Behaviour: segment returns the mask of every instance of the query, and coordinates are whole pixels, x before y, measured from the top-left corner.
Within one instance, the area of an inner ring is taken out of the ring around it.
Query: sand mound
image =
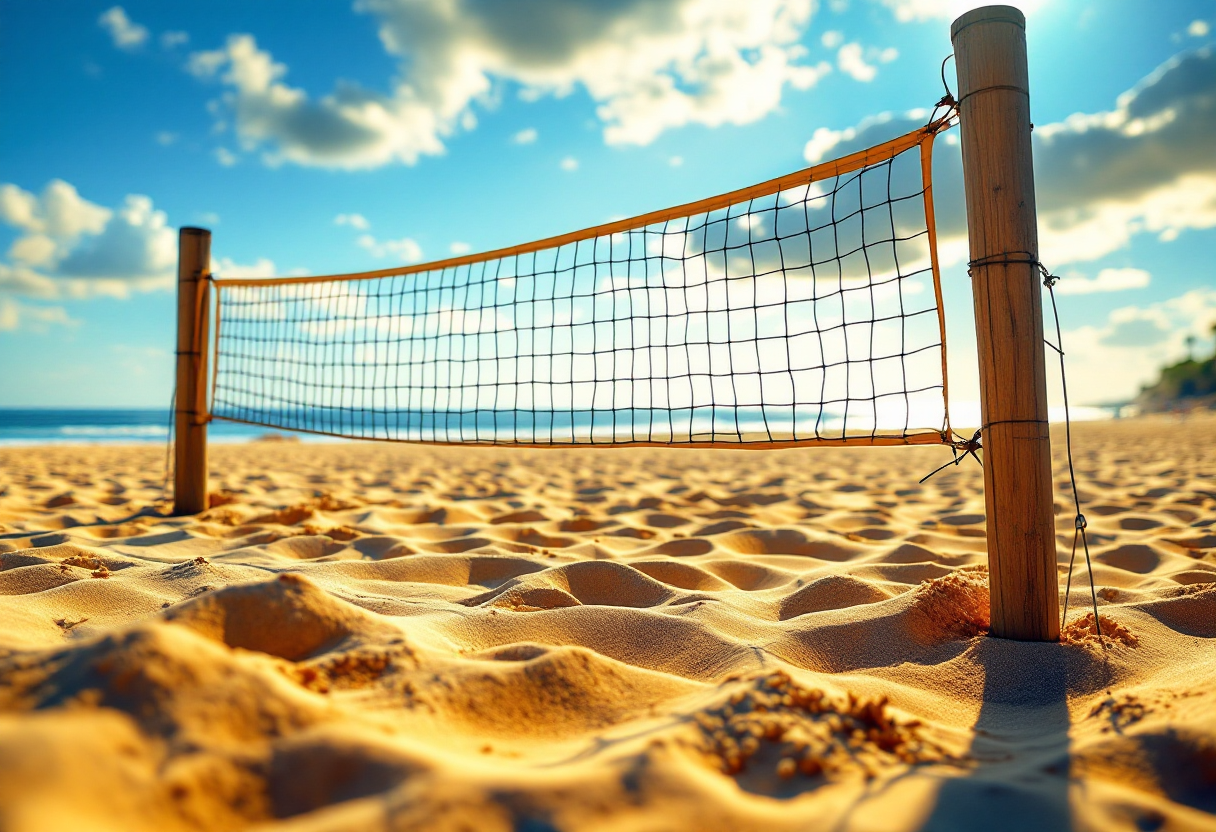
[[[23,655],[0,662],[0,673],[7,681],[0,695],[7,706],[43,710],[56,707],[116,710],[132,716],[146,733],[180,742],[208,744],[230,740],[252,740],[269,733],[278,734],[325,719],[328,708],[288,679],[289,668],[262,656],[239,656],[185,628],[163,624],[142,624],[128,631],[43,654]]]
[[[1060,641],[1065,644],[1097,644],[1104,639],[1108,642],[1134,647],[1139,645],[1139,639],[1126,627],[1108,616],[1099,614],[1096,627],[1094,614],[1090,612],[1070,621],[1061,629]]]
[[[917,588],[912,598],[912,608],[924,622],[913,626],[914,633],[926,640],[945,638],[968,638],[987,631],[990,623],[987,567],[975,566],[927,581]]]
[[[386,792],[431,770],[433,766],[419,755],[410,753],[382,737],[363,735],[351,736],[349,730],[327,727],[292,738],[276,746],[267,766],[265,785],[268,803],[267,814],[272,817],[290,818],[330,806]]]
[[[207,637],[231,647],[255,651],[294,661],[341,648],[348,648],[355,642],[401,638],[400,632],[358,608],[332,597],[306,578],[295,574],[284,574],[269,582],[228,587],[188,601],[166,612],[164,619],[190,628]]]
[[[448,672],[412,683],[406,706],[439,715],[447,730],[460,730],[476,736],[519,738],[521,725],[528,725],[527,736],[568,739],[581,733],[598,731],[640,715],[648,715],[657,707],[699,689],[699,685],[672,675],[640,669],[602,656],[585,648],[569,647],[541,648],[535,645],[509,646],[492,654],[492,661],[457,667]]]
[[[732,585],[705,569],[687,564],[665,560],[655,561],[633,561],[630,566],[656,580],[677,588],[693,591],[713,591],[729,589]]]
[[[891,596],[882,589],[872,584],[851,576],[826,575],[813,581],[801,589],[783,598],[780,607],[780,620],[787,620],[807,613],[838,609],[885,600]]]
[[[631,566],[609,561],[590,561],[573,563],[534,573],[512,581],[501,588],[465,601],[469,605],[492,604],[496,606],[522,611],[579,605],[594,605],[632,607],[652,607],[673,598],[671,589]]]
[[[789,554],[834,561],[842,561],[851,558],[858,552],[857,548],[826,537],[813,537],[798,529],[758,529],[733,532],[722,537],[719,544],[732,551],[742,554]]]
[[[768,767],[767,775],[743,781],[769,794],[784,782],[800,776],[836,780],[858,775],[870,780],[881,768],[943,762],[950,756],[939,747],[919,736],[917,721],[899,721],[888,712],[886,696],[864,701],[851,693],[842,700],[820,690],[799,685],[781,671],[751,679],[743,688],[735,690],[724,705],[698,712],[694,717],[702,732],[699,747],[709,765],[730,776],[742,776],[749,767]]]
[[[1191,583],[1169,594],[1167,598],[1137,605],[1141,609],[1175,631],[1200,638],[1216,638],[1216,583]]]

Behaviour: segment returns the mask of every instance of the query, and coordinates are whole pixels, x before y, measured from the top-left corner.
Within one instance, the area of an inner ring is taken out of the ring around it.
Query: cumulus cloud
[[[213,262],[212,271],[218,276],[229,279],[259,278],[274,277],[277,273],[275,263],[267,258],[259,258],[250,264],[241,264],[227,257],[219,257]]]
[[[471,245],[465,242],[455,241],[450,244],[449,248],[450,254],[457,256],[469,253],[472,250]]]
[[[139,282],[150,281],[144,285],[149,288],[155,283],[171,281],[177,258],[177,241],[175,232],[167,224],[165,212],[155,209],[149,196],[129,195],[121,208],[114,213],[99,234],[85,237],[80,244],[73,247],[55,267],[56,274],[68,277],[99,278]]]
[[[526,128],[515,133],[512,139],[513,143],[524,145],[534,143],[538,137],[538,131],[534,128]]]
[[[99,295],[125,297],[132,291],[148,291],[172,286],[176,262],[176,236],[163,211],[156,210],[148,196],[131,195],[115,210],[85,200],[70,183],[53,179],[39,196],[11,184],[0,184],[0,220],[21,232],[8,250],[5,261],[0,261],[0,293],[42,299],[81,298]]]
[[[61,180],[51,180],[39,197],[12,184],[0,184],[0,221],[31,234],[43,235],[60,241],[73,242],[83,234],[99,234],[113,213],[108,209],[84,200],[72,185]]]
[[[1205,37],[1211,32],[1211,27],[1207,21],[1200,19],[1196,19],[1190,23],[1187,29],[1188,35],[1199,38]]]
[[[1187,336],[1206,337],[1216,321],[1216,289],[1200,288],[1170,299],[1142,307],[1127,307],[1113,310],[1102,325],[1081,327],[1064,333],[1069,369],[1069,388],[1078,401],[1099,402],[1125,401],[1134,397],[1142,386],[1155,380],[1161,366],[1179,360],[1187,355]]]
[[[26,330],[36,332],[44,332],[52,326],[74,325],[79,322],[71,318],[63,307],[48,305],[34,305],[21,302],[13,298],[0,296],[0,332],[9,331]]]
[[[1055,290],[1058,294],[1074,295],[1121,291],[1148,287],[1151,281],[1151,274],[1143,269],[1133,268],[1107,268],[1101,270],[1093,279],[1076,274],[1068,274],[1056,285]]]
[[[1187,230],[1216,227],[1216,154],[1211,153],[1211,136],[1216,135],[1216,53],[1209,47],[1175,56],[1118,99],[1112,111],[1071,116],[1058,124],[1038,124],[1033,134],[1041,258],[1053,268],[1066,263],[1095,260],[1126,246],[1135,234],[1151,233],[1168,242]],[[811,164],[872,145],[923,125],[928,113],[917,111],[901,116],[882,114],[840,131],[820,127],[806,144],[803,155]],[[958,144],[942,140],[936,149],[935,190],[939,234],[944,249],[966,235]]]
[[[573,157],[567,156],[560,161],[559,165],[562,170],[569,172],[576,171],[579,167],[579,163],[577,159]]]
[[[899,22],[921,22],[934,19],[943,19],[952,20],[970,9],[986,4],[977,0],[880,0],[881,4],[891,10]],[[1015,6],[1028,15],[1042,5],[1045,0],[1008,0],[1007,5]]]
[[[340,214],[335,217],[334,222],[337,225],[346,225],[359,230],[364,230],[368,229],[370,225],[367,219],[359,213],[352,213],[350,214]]]
[[[109,33],[115,47],[126,50],[133,50],[143,45],[149,39],[149,32],[147,28],[132,21],[121,6],[114,6],[103,13],[98,19],[98,24]]]
[[[358,0],[356,8],[377,18],[382,45],[401,61],[401,77],[387,93],[344,83],[320,99],[286,83],[287,69],[246,34],[232,35],[223,48],[192,54],[188,67],[198,77],[218,79],[226,88],[223,100],[245,150],[263,149],[267,161],[340,168],[369,168],[393,162],[414,163],[420,156],[440,154],[448,136],[475,125],[474,105],[490,106],[510,86],[526,99],[566,95],[580,88],[593,100],[609,144],[647,144],[666,130],[690,124],[715,125],[752,123],[776,109],[786,88],[808,89],[831,67],[809,64],[798,40],[810,20],[813,0],[674,0],[664,3],[629,0],[613,3],[538,0],[522,5],[483,0]]]
[[[183,31],[166,31],[160,35],[161,46],[165,49],[171,49],[189,42],[189,34]]]
[[[840,71],[861,82],[867,83],[873,80],[877,74],[877,69],[876,63],[889,63],[897,58],[899,54],[898,50],[893,47],[882,49],[873,48],[865,49],[858,42],[852,42],[841,46],[837,54],[837,64]]]
[[[378,258],[392,256],[404,263],[419,263],[423,258],[421,246],[414,240],[408,237],[397,240],[378,240],[370,234],[363,234],[356,240],[356,244]]]
[[[837,53],[837,65],[841,71],[858,81],[865,82],[871,81],[876,77],[877,69],[874,65],[866,63],[863,57],[861,45],[856,42],[843,45]]]

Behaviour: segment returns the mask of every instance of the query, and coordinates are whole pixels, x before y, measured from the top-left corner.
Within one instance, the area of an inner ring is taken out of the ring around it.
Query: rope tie
[[[958,107],[961,107],[963,103],[969,98],[978,94],[991,91],[1008,91],[1017,92],[1029,96],[1028,90],[1012,85],[993,85],[970,91],[961,97],[958,102]]]
[[[977,452],[983,448],[980,441],[983,428],[976,430],[970,439],[959,439],[947,442],[952,451],[953,459],[942,465],[920,480],[918,484],[922,484],[939,472],[952,465],[957,466],[970,455],[982,468],[983,464]]]
[[[959,114],[959,104],[955,99],[953,93],[950,89],[945,76],[945,65],[953,56],[953,52],[944,58],[941,65],[941,78],[944,90],[944,94],[934,107],[924,129],[927,132],[932,130],[935,123],[943,125],[940,129],[945,129],[952,125]],[[943,109],[947,112],[939,121],[938,112]]]

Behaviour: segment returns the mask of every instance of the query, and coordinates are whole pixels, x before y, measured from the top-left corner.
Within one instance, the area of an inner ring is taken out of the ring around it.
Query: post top
[[[1026,24],[1024,14],[1017,8],[1005,5],[991,5],[974,9],[957,18],[951,25],[951,38],[952,42],[962,30],[974,24],[984,22],[999,22],[1012,23],[1024,29]]]
[[[185,226],[179,229],[179,233],[184,236],[187,235],[202,235],[209,236],[212,232],[208,229]]]

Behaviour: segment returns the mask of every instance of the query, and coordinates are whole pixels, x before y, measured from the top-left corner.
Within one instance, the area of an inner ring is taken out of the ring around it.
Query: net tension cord
[[[1071,490],[1074,504],[1074,533],[1068,570],[1062,619],[1062,625],[1067,623],[1070,590],[1077,554],[1077,546],[1080,541],[1084,553],[1090,587],[1095,630],[1103,647],[1107,648],[1102,632],[1098,611],[1091,559],[1086,532],[1087,522],[1080,505],[1071,440],[1071,423],[1065,364],[1065,353],[1062,347],[1062,332],[1054,288],[1060,278],[1052,273],[1028,251],[1016,251],[988,257],[968,262],[968,276],[972,275],[974,269],[995,265],[1023,264],[1032,266],[1038,270],[1048,291],[1057,338],[1055,343],[1044,337],[1044,344],[1057,353],[1059,359],[1062,394],[1065,414],[1066,452]],[[983,428],[979,428],[969,440],[952,442],[951,447],[955,457],[922,479],[921,483],[947,467],[958,464],[969,455],[983,466],[977,452],[983,448],[980,439]]]

